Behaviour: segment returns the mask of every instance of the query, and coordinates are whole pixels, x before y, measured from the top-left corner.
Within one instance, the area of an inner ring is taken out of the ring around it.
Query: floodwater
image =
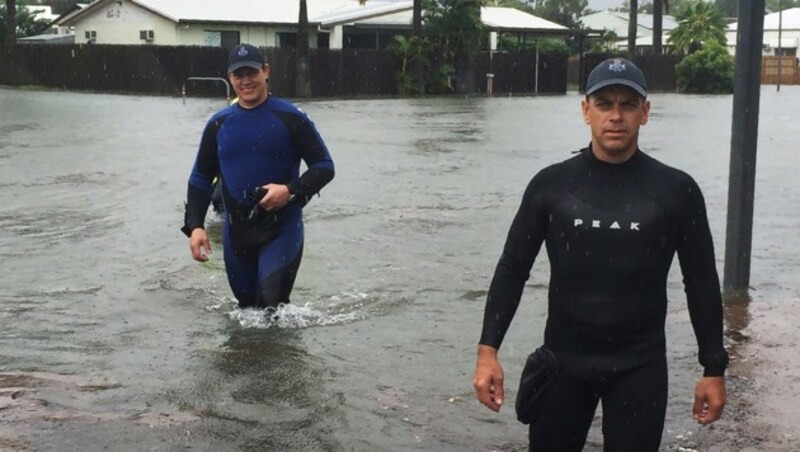
[[[268,327],[256,312],[235,309],[222,267],[219,220],[209,216],[214,252],[205,266],[192,261],[181,227],[186,182],[205,119],[224,105],[222,100],[126,96],[0,89],[0,450],[138,450],[501,451],[526,450],[527,428],[516,422],[511,403],[496,415],[475,402],[471,383],[486,291],[509,225],[528,180],[540,168],[566,158],[589,141],[579,110],[580,96],[327,101],[304,103],[330,148],[338,170],[335,180],[306,209],[306,247],[291,306],[283,309],[280,322]],[[750,300],[729,303],[726,340],[735,358],[728,379],[730,403],[723,419],[711,427],[696,427],[690,416],[695,381],[701,374],[677,265],[673,265],[669,286],[670,400],[662,450],[800,450],[797,331],[800,201],[796,172],[800,164],[800,87],[762,90]],[[721,273],[725,228],[732,97],[654,94],[651,122],[642,130],[642,147],[660,160],[690,172],[704,190]],[[542,341],[548,273],[545,255],[540,255],[501,353],[510,402],[526,355]],[[596,421],[586,450],[599,450],[602,439]]]

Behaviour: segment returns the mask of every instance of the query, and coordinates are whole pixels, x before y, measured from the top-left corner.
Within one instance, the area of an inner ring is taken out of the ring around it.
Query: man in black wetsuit
[[[530,182],[512,224],[488,293],[474,381],[477,399],[495,412],[504,404],[503,371],[496,354],[519,304],[532,264],[544,241],[551,268],[548,301],[548,313],[543,348],[555,358],[556,375],[543,388],[530,421],[529,439],[531,451],[582,451],[598,403],[602,400],[604,451],[658,451],[661,439],[667,401],[667,374],[665,332],[667,274],[676,251],[679,258],[691,320],[699,347],[699,361],[705,370],[696,387],[692,417],[702,425],[719,419],[726,400],[724,373],[729,359],[722,343],[723,322],[720,288],[703,196],[694,180],[685,173],[662,164],[638,149],[639,128],[647,122],[650,108],[643,73],[629,60],[618,58],[604,61],[590,73],[582,106],[583,117],[591,130],[591,144],[576,156],[541,170]]]
[[[223,243],[225,267],[231,289],[240,307],[275,308],[282,303],[288,303],[302,257],[304,234],[302,208],[334,177],[334,165],[327,148],[309,117],[294,105],[269,93],[267,83],[270,71],[260,51],[251,45],[241,44],[231,51],[228,62],[229,79],[238,96],[238,101],[212,116],[206,125],[188,184],[185,220],[182,230],[189,238],[192,257],[198,261],[205,261],[212,248],[203,225],[212,195],[212,182],[218,175],[225,220]],[[305,162],[307,170],[300,175],[300,160]]]

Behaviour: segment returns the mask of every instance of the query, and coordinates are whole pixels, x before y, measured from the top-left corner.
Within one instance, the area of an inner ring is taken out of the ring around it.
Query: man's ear
[[[589,114],[588,116],[589,103],[588,96],[582,100],[581,103],[581,109],[584,121],[586,124],[590,124]]]
[[[641,125],[644,125],[648,123],[649,119],[649,114],[651,106],[650,101],[646,99],[645,98],[643,106],[644,114],[644,115],[641,122]]]

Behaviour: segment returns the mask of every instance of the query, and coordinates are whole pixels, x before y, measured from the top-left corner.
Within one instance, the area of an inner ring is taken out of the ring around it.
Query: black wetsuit
[[[499,348],[518,306],[524,286],[541,244],[545,243],[551,268],[544,346],[555,353],[559,366],[555,383],[549,387],[540,418],[531,424],[531,448],[536,451],[581,451],[599,399],[603,401],[603,427],[606,450],[657,451],[663,428],[667,387],[664,331],[667,303],[666,285],[669,268],[677,251],[684,280],[690,316],[699,346],[699,360],[708,376],[723,375],[728,359],[722,343],[722,304],[712,242],[703,197],[695,181],[685,173],[664,165],[639,150],[623,164],[602,163],[588,147],[572,158],[542,170],[530,181],[511,227],[488,294],[480,343]]]
[[[219,175],[225,215],[224,242],[225,266],[230,286],[241,307],[273,307],[288,302],[302,256],[304,237],[302,207],[334,177],[334,165],[328,151],[313,123],[304,112],[285,100],[271,96],[256,108],[246,109],[236,103],[215,114],[206,125],[188,185],[184,232],[188,237],[194,228],[203,227],[212,194],[212,180]],[[254,189],[270,183],[286,184],[293,198],[287,206],[275,212],[267,212],[258,207]],[[309,168],[300,176],[299,169],[301,159]]]

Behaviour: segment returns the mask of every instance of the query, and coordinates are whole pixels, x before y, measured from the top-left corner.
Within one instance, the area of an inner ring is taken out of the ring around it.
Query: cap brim
[[[586,95],[590,95],[594,93],[603,88],[614,85],[622,85],[632,89],[645,98],[647,96],[647,92],[645,88],[638,84],[630,80],[626,79],[609,79],[597,83],[591,88],[586,91]]]
[[[243,67],[248,67],[259,70],[263,68],[264,64],[256,61],[242,61],[231,64],[228,68],[228,72],[231,73]]]

